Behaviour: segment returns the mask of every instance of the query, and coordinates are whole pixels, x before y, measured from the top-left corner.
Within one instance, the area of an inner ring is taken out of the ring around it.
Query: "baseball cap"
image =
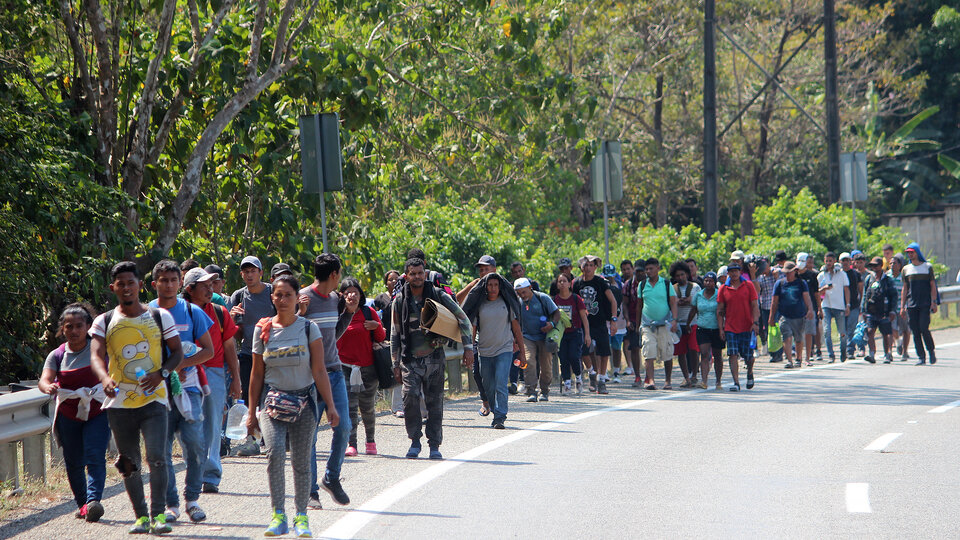
[[[492,256],[488,255],[482,255],[475,265],[475,267],[484,265],[496,267],[496,261]]]
[[[523,277],[516,280],[515,279],[514,286],[515,289],[519,289],[529,287],[531,287],[531,281],[527,278]]]
[[[215,264],[211,264],[203,268],[207,273],[214,274],[220,279],[224,279],[224,272],[221,267]]]
[[[216,274],[208,273],[203,269],[198,267],[190,270],[186,273],[183,279],[183,288],[185,289],[191,285],[200,282],[204,282],[217,278]]]
[[[591,255],[586,255],[581,257],[578,262],[580,267],[583,267],[586,262],[592,262],[596,264],[600,262],[601,259],[599,257]]]
[[[788,257],[787,256],[786,252],[783,250],[777,250],[774,256],[774,260],[775,262],[786,261]]]
[[[874,257],[867,265],[868,267],[881,266],[883,265],[883,259],[880,257]]]
[[[727,271],[735,270],[740,271],[741,269],[740,265],[736,263],[732,263],[726,266]]]
[[[563,257],[559,259],[557,264],[558,268],[565,267],[572,267],[573,265],[572,260],[567,257]]]
[[[288,264],[280,262],[274,265],[271,270],[271,280],[283,274],[288,274],[293,275],[292,270]]]
[[[788,261],[784,264],[783,271],[786,272],[791,272],[796,270],[797,268],[797,264],[792,261]]]
[[[703,275],[703,279],[713,279],[715,282],[717,279],[717,273],[710,271]]]
[[[903,266],[905,266],[906,262],[906,257],[901,253],[896,253],[892,258],[892,260],[895,260]]]
[[[718,273],[718,277],[722,277],[727,275],[728,266],[721,266],[718,270],[717,275]]]
[[[741,260],[745,258],[745,253],[741,250],[736,250],[731,253],[730,258],[731,259],[739,259]]]
[[[603,276],[608,277],[612,277],[617,275],[616,269],[613,265],[608,263],[603,266],[602,272]]]
[[[842,252],[844,253],[841,253],[838,259],[839,260],[841,261],[847,259],[851,259],[851,257],[850,253],[846,252]]]
[[[261,261],[255,256],[247,256],[242,259],[240,266],[241,269],[248,265],[252,265],[261,270],[264,270]]]

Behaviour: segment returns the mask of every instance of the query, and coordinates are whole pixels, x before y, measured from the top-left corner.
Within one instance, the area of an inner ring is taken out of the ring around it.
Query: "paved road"
[[[378,417],[378,441],[382,456],[349,458],[344,467],[344,484],[354,503],[339,508],[323,493],[324,510],[309,512],[314,535],[341,538],[414,538],[426,535],[463,538],[679,537],[957,537],[960,532],[960,475],[956,451],[960,444],[960,407],[936,409],[960,401],[960,331],[937,332],[941,361],[935,366],[916,367],[911,364],[873,365],[858,361],[790,372],[764,361],[756,388],[736,395],[726,391],[646,392],[612,384],[609,397],[555,398],[547,403],[512,402],[507,431],[491,431],[488,419],[478,418],[474,400],[451,402],[446,409],[444,463],[403,459],[407,444],[399,419]],[[270,514],[263,457],[229,459],[220,495],[204,495],[200,501],[210,517],[207,523],[176,525],[175,535],[185,538],[259,538]],[[107,514],[99,525],[75,521],[68,503],[0,527],[0,538],[22,533],[34,538],[120,538],[132,519],[129,503],[119,486],[113,486],[105,503]]]

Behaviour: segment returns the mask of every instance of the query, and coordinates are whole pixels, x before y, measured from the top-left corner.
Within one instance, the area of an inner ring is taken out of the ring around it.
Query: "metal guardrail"
[[[44,480],[46,476],[46,434],[51,429],[53,411],[51,405],[51,397],[37,389],[31,389],[0,396],[0,482],[9,483],[14,490],[20,489],[18,446],[22,446],[24,476]]]
[[[942,318],[949,318],[949,304],[956,304],[955,313],[960,317],[960,285],[954,285],[952,286],[942,287],[938,288],[941,299],[940,313]]]

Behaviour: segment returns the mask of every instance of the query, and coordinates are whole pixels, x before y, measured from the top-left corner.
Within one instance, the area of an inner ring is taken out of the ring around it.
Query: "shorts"
[[[879,317],[865,313],[865,321],[869,330],[874,330],[878,328],[883,336],[891,335],[893,330],[891,322],[888,317]]]
[[[741,333],[725,332],[728,356],[738,356],[746,360],[752,360],[753,356],[753,351],[750,346],[753,334],[752,332],[745,332]]]
[[[696,325],[692,325],[691,327],[680,326],[681,334],[680,341],[674,345],[674,349],[673,354],[677,356],[685,355],[689,351],[699,352],[699,348],[697,342]]]
[[[696,332],[697,341],[700,347],[707,345],[716,350],[722,350],[725,346],[721,332],[719,329],[710,329],[699,327],[697,327]]]
[[[591,326],[590,331],[591,338],[596,346],[594,353],[595,354],[600,357],[609,357],[611,354],[611,347],[609,331],[605,325],[594,328]],[[591,344],[584,342],[582,350],[582,356],[586,356],[590,354],[590,348]]]
[[[897,333],[903,334],[909,331],[909,327],[907,319],[898,312],[895,317],[892,326],[893,330],[899,332]]]
[[[641,326],[641,353],[644,360],[659,360],[663,362],[672,361],[674,347],[669,326],[663,326],[655,327]]]
[[[807,329],[809,321],[803,318],[790,319],[792,318],[781,317],[779,321],[780,328],[783,339],[803,339],[807,333]]]
[[[624,342],[627,346],[627,350],[634,350],[640,348],[640,336],[638,330],[630,330],[628,329],[625,337]]]
[[[610,344],[612,350],[621,351],[624,340],[626,334],[615,334],[610,337]]]
[[[805,319],[804,330],[805,335],[816,336],[818,328],[820,327],[820,323],[821,319],[815,314],[812,318],[808,320]]]

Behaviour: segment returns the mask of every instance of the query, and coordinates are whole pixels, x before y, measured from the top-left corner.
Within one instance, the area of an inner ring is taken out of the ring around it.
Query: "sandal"
[[[689,380],[685,380],[684,383],[680,384],[679,387],[682,388],[689,388],[693,386],[693,385]]]
[[[646,390],[655,390],[657,389],[655,385],[656,384],[648,384],[644,386],[645,391]]]
[[[672,385],[668,383],[661,388],[664,390],[672,390]]]
[[[488,406],[489,405],[483,404],[479,410],[478,412],[479,416],[480,416],[484,417],[489,415],[490,414],[490,410]]]

